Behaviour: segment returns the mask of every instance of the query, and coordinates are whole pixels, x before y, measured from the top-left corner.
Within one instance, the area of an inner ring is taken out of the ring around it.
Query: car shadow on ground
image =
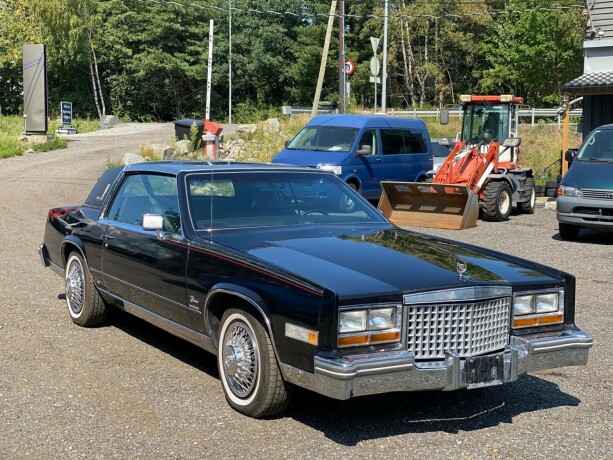
[[[581,228],[578,236],[574,243],[579,243],[601,245],[613,245],[613,232],[601,232],[589,229]],[[552,236],[552,240],[563,241],[559,233],[557,233]]]
[[[454,434],[463,431],[473,431],[513,422],[513,418],[524,413],[539,411],[562,406],[576,406],[581,402],[578,398],[562,392],[556,384],[534,376],[523,375],[516,382],[502,386],[481,389],[450,392],[420,392],[392,393],[356,398],[345,401],[337,401],[300,389],[288,411],[289,416],[321,432],[328,438],[342,445],[353,446],[363,441],[410,433],[443,432]]]
[[[328,438],[342,445],[352,446],[366,440],[412,433],[436,432],[440,431],[453,434],[463,431],[473,431],[513,422],[513,418],[521,414],[566,406],[578,406],[581,400],[561,391],[557,384],[532,375],[522,375],[516,382],[506,385],[480,389],[449,392],[416,392],[392,393],[354,398],[346,401],[335,400],[300,388],[295,388],[291,404],[278,418],[290,417],[322,433]],[[213,355],[142,320],[122,312],[113,311],[109,324],[214,378],[219,379],[216,360]],[[564,376],[563,372],[556,372],[556,376]]]

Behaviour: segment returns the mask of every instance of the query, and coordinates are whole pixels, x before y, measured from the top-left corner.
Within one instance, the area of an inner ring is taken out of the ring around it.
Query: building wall
[[[584,96],[583,101],[583,136],[585,137],[591,131],[601,125],[613,123],[613,94],[603,94],[601,95]]]

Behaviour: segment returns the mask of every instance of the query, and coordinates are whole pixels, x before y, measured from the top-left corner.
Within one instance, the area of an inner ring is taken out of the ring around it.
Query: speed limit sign
[[[351,75],[353,74],[355,70],[355,66],[354,62],[350,59],[349,59],[345,61],[344,68],[346,75]]]

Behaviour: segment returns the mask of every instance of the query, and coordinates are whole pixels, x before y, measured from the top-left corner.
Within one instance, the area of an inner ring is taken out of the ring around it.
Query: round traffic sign
[[[354,62],[350,59],[348,59],[347,61],[346,59],[344,66],[345,72],[347,75],[351,75],[353,74],[355,70],[355,66]]]

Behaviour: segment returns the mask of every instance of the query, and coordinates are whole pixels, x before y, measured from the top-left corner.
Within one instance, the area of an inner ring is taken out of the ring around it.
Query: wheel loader
[[[521,97],[510,95],[461,95],[460,100],[463,114],[462,131],[457,135],[455,144],[446,159],[435,173],[431,182],[403,182],[385,181],[381,183],[383,190],[378,206],[384,216],[398,225],[416,226],[451,229],[464,229],[476,226],[480,210],[483,219],[490,221],[507,221],[514,204],[521,213],[533,214],[535,205],[535,190],[532,169],[521,167],[519,160],[519,147],[521,140],[517,135],[517,124],[516,110],[524,102]],[[448,111],[441,111],[441,123],[448,122]]]

